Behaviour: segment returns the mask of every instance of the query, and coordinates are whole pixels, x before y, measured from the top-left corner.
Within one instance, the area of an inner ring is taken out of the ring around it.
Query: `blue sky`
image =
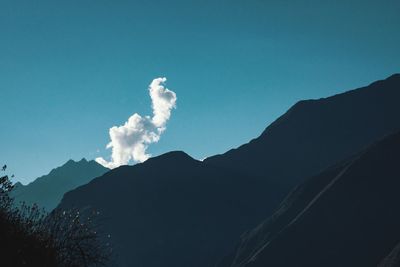
[[[2,129],[0,133],[1,156],[0,163],[6,163],[19,180],[25,183],[70,159],[104,157],[109,159],[110,153],[104,146],[109,142],[108,129],[114,125],[121,125],[134,113],[151,115],[151,104],[147,88],[153,78],[164,76],[168,78],[167,87],[177,93],[178,101],[160,141],[149,148],[149,152],[156,155],[172,150],[184,150],[197,159],[223,152],[246,142],[260,134],[265,127],[300,99],[319,98],[361,86],[400,71],[400,1],[270,1],[266,0],[196,1],[104,1],[100,0],[38,1],[0,0],[0,81]]]

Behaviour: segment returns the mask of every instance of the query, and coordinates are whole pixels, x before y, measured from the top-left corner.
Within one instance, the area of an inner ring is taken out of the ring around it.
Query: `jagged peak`
[[[69,159],[65,164],[61,165],[61,167],[69,165],[74,165],[86,163],[91,162],[89,161],[85,158],[80,159],[82,160],[76,161],[72,159]]]

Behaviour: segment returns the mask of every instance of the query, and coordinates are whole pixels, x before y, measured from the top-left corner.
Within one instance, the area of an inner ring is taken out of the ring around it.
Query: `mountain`
[[[111,240],[117,255],[119,266],[206,266],[212,264],[227,247],[235,242],[235,236],[253,223],[255,217],[262,218],[266,210],[273,209],[272,205],[266,204],[264,212],[256,212],[252,209],[253,203],[264,202],[276,204],[277,194],[262,195],[264,188],[269,183],[260,179],[249,179],[249,183],[243,183],[243,176],[231,171],[206,165],[192,158],[183,152],[175,151],[150,159],[143,163],[132,166],[122,166],[109,172],[85,185],[65,194],[60,208],[79,207],[92,207],[104,214],[102,233],[111,233]],[[203,255],[195,260],[194,255]],[[235,219],[236,224],[229,223]],[[237,197],[243,195],[247,198]],[[277,187],[270,185],[279,191]]]
[[[359,151],[385,135],[400,130],[399,116],[400,112],[400,74],[395,74],[386,79],[372,83],[368,86],[326,98],[315,100],[307,100],[298,102],[283,115],[269,126],[260,136],[249,143],[220,155],[208,158],[205,162],[214,165],[238,169],[254,175],[267,177],[292,187],[312,175],[322,171],[329,166]]]
[[[79,207],[83,210],[90,206],[103,214],[104,232],[111,234],[119,266],[166,266],[183,267],[212,266],[221,256],[232,249],[238,236],[247,229],[253,228],[261,221],[272,214],[287,193],[295,186],[303,182],[306,178],[317,174],[335,163],[345,160],[387,134],[400,130],[400,121],[397,116],[400,112],[400,75],[397,74],[368,86],[324,99],[301,101],[268,127],[260,136],[249,143],[223,154],[208,158],[203,162],[197,161],[182,152],[171,152],[136,165],[119,167],[66,194],[59,208]]]
[[[65,192],[67,192],[77,187],[87,183],[94,178],[102,175],[110,170],[93,161],[87,161],[85,158],[77,162],[70,160],[60,167],[53,169],[49,174],[39,177],[27,185],[23,185],[20,183],[16,183],[12,192],[11,191],[11,196],[15,199],[15,203],[25,202],[30,205],[34,203],[48,211],[53,210],[60,202]]]
[[[308,180],[292,192],[269,219],[243,236],[235,252],[225,259],[219,266],[239,267],[276,266],[327,266],[352,266],[377,266],[385,256],[389,255],[385,262],[392,262],[396,259],[399,249],[397,245],[400,239],[400,215],[398,211],[400,200],[400,195],[397,190],[400,186],[400,133],[396,133],[385,138],[364,151]],[[399,266],[386,264],[381,266]]]

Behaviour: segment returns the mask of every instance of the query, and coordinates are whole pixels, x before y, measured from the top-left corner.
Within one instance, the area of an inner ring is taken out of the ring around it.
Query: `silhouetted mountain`
[[[369,86],[320,100],[301,101],[295,105],[285,114],[267,128],[262,135],[249,143],[222,155],[212,157],[202,162],[194,160],[182,152],[168,153],[134,166],[124,166],[113,170],[87,184],[66,194],[60,207],[93,207],[104,214],[104,232],[111,233],[120,266],[163,266],[184,267],[211,266],[235,244],[235,240],[244,230],[249,229],[273,213],[278,204],[293,187],[326,168],[353,155],[385,135],[400,129],[400,121],[397,116],[400,112],[400,75],[394,75],[383,81],[375,82]]]
[[[80,160],[82,161],[77,162],[70,160],[60,167],[53,169],[49,174],[39,177],[27,185],[23,185],[20,183],[16,183],[12,192],[11,191],[11,196],[15,199],[15,203],[24,202],[30,205],[35,203],[40,207],[44,207],[48,212],[55,208],[60,202],[64,194],[65,193],[77,187],[87,183],[94,178],[100,176],[110,170],[93,161],[88,161],[85,159]]]
[[[234,253],[218,266],[224,267],[293,266],[305,267],[320,266],[341,266],[358,267],[377,266],[382,259],[390,253],[400,239],[400,216],[399,210],[400,196],[398,190],[400,186],[400,132],[388,137],[348,160],[341,163],[314,177],[295,189],[281,205],[279,209],[266,221],[248,233],[242,236],[240,244]],[[388,259],[393,263],[400,248],[396,247]]]
[[[337,162],[348,157],[387,134],[392,133],[400,129],[400,74],[395,74],[384,80],[375,82],[368,86],[322,99],[301,101],[297,103],[282,116],[265,129],[261,136],[238,148],[231,150],[224,154],[208,158],[204,161],[210,164],[232,168],[273,179],[291,186],[297,185],[301,181]]]
[[[252,210],[254,203],[266,202],[265,212],[274,207],[267,203],[276,203],[276,194],[262,195],[269,182],[254,178],[248,183],[243,183],[243,176],[238,173],[203,164],[182,152],[171,152],[151,159],[143,163],[132,166],[123,166],[113,170],[85,185],[65,194],[61,207],[92,207],[104,213],[103,227],[102,231],[111,235],[120,266],[210,266],[230,244],[234,244],[236,235],[253,224],[254,217],[262,218],[264,213]],[[277,191],[282,190],[274,186]],[[197,259],[193,257],[202,255]],[[234,220],[236,224],[230,224]]]

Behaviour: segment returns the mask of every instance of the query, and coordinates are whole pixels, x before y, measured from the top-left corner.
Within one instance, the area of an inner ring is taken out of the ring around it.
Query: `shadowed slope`
[[[400,238],[400,216],[398,212],[400,177],[399,161],[400,157],[400,133],[390,136],[372,146],[366,151],[332,168],[309,180],[294,190],[282,204],[276,213],[262,224],[243,236],[240,244],[235,252],[218,266],[244,267],[273,266],[376,266],[392,249]]]
[[[35,203],[40,207],[44,207],[48,212],[55,208],[60,202],[64,194],[65,193],[76,188],[77,187],[87,183],[94,178],[100,176],[110,170],[93,161],[88,161],[85,159],[80,160],[82,161],[77,162],[70,160],[60,167],[54,169],[48,174],[38,178],[27,185],[22,185],[21,183],[17,183],[10,195],[15,199],[15,203],[24,202],[29,205]]]
[[[212,157],[200,163],[181,152],[171,152],[134,166],[122,166],[65,195],[61,207],[75,206],[81,209],[91,207],[100,211],[104,216],[104,231],[111,234],[120,266],[159,266],[184,267],[211,266],[235,243],[235,239],[245,230],[253,227],[263,219],[272,214],[277,205],[290,190],[305,179],[354,154],[383,136],[400,128],[400,121],[397,116],[400,112],[400,75],[396,75],[363,88],[320,100],[302,101],[295,105],[284,115],[268,127],[262,135],[248,144],[219,156]]]
[[[253,223],[255,217],[260,218],[276,204],[276,196],[273,192],[265,197],[262,193],[269,187],[267,181],[252,179],[247,183],[243,182],[244,176],[239,173],[205,165],[201,162],[193,159],[183,152],[171,152],[161,156],[152,158],[141,164],[119,167],[94,180],[88,184],[66,194],[60,208],[75,206],[84,207],[93,207],[104,214],[104,232],[111,234],[111,240],[114,245],[118,263],[123,266],[210,266],[229,245],[234,243],[234,237]],[[253,205],[261,202],[266,203],[264,208],[257,212],[252,209]],[[280,191],[277,186],[272,187]]]
[[[382,260],[378,266],[379,267],[396,267],[400,266],[400,243],[398,243],[388,255]]]
[[[291,108],[282,116],[269,126],[259,137],[240,147],[229,151],[224,154],[208,158],[204,161],[210,164],[235,168],[254,174],[274,179],[291,187],[296,185],[305,178],[318,173],[333,164],[348,157],[387,134],[400,130],[400,122],[399,118],[400,110],[400,74],[396,74],[384,80],[375,82],[368,86],[326,98],[315,100],[300,101]]]

